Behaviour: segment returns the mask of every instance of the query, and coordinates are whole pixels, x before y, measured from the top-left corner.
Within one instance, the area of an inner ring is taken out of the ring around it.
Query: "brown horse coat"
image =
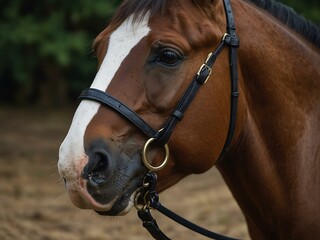
[[[232,4],[238,35],[241,40],[238,59],[240,93],[236,132],[228,155],[216,164],[227,134],[230,110],[230,81],[228,51],[224,50],[217,60],[212,76],[193,101],[184,118],[177,126],[169,142],[170,154],[169,164],[159,172],[159,190],[164,190],[188,174],[205,172],[215,164],[219,169],[245,216],[251,237],[255,239],[315,239],[320,238],[320,52],[317,40],[309,40],[272,16],[272,10],[265,11],[246,1],[234,0]],[[218,45],[225,31],[225,16],[222,1],[214,0],[203,0],[145,1],[125,1],[109,26],[95,39],[94,48],[99,61],[100,69],[93,86],[100,88],[125,103],[155,129],[160,129],[183,94],[190,81],[210,51]],[[146,139],[138,130],[115,112],[96,103],[82,102],[78,109],[69,132],[60,150],[59,171],[66,180],[71,199],[78,207],[94,209],[102,214],[114,215],[127,213],[132,206],[132,196],[145,171],[141,161],[140,152]],[[150,152],[156,164],[161,160],[161,149],[154,149]],[[176,65],[164,66],[163,62],[175,56],[181,58]],[[115,67],[107,85],[100,84],[105,73],[109,73]],[[124,20],[136,12],[136,19],[132,18],[125,26]],[[320,33],[318,28],[313,34],[319,39]],[[87,122],[83,123],[81,116],[87,116]],[[131,43],[133,48],[125,50]],[[287,9],[275,4],[276,8]],[[286,14],[295,18],[293,13]]]

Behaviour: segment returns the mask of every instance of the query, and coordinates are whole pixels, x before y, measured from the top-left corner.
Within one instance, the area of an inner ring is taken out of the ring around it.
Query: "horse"
[[[193,78],[207,58],[208,54],[219,47],[226,31],[228,11],[221,0],[125,0],[116,12],[109,24],[94,40],[93,48],[98,60],[99,69],[90,88],[106,94],[115,107],[123,108],[142,123],[156,130],[155,136],[163,135],[163,128],[172,115],[180,121],[165,139],[158,144],[154,138],[150,138],[128,118],[99,101],[82,98],[73,118],[70,128],[59,150],[58,170],[64,181],[71,200],[78,208],[91,209],[102,215],[125,215],[132,209],[137,191],[149,169],[157,171],[158,179],[157,189],[160,193],[190,174],[201,174],[216,166],[222,175],[244,215],[251,239],[316,239],[320,237],[320,32],[316,25],[302,18],[285,5],[270,0],[232,0],[231,4],[240,44],[236,61],[230,64],[230,48],[222,48],[214,64],[211,75],[207,76],[201,87],[183,115],[175,110]],[[232,80],[231,68],[236,68],[239,87],[236,121],[229,146],[225,149],[226,138],[230,135],[231,102],[230,91]],[[226,154],[221,154],[223,148]]]

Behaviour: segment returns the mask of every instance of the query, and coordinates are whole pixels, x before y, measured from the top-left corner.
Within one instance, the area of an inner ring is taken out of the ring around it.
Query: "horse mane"
[[[304,37],[313,44],[318,47],[320,47],[320,27],[314,23],[297,14],[293,9],[279,2],[272,0],[247,0],[254,4],[258,7],[264,10],[293,30]]]
[[[247,0],[254,4],[258,7],[264,10],[293,30],[304,37],[310,42],[316,46],[320,48],[320,27],[314,23],[297,14],[293,9],[279,2],[272,0]],[[114,27],[118,26],[127,18],[132,15],[134,16],[134,21],[139,21],[148,11],[151,17],[157,14],[161,14],[165,12],[172,0],[159,0],[155,1],[151,0],[124,0],[120,7],[117,11],[112,20],[113,25]],[[203,1],[199,0],[191,0],[195,5],[200,8]]]

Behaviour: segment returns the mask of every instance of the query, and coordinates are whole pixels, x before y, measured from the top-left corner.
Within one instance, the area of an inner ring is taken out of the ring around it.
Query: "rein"
[[[226,237],[207,230],[200,227],[179,216],[160,204],[158,195],[155,189],[157,181],[155,172],[163,168],[166,164],[169,158],[169,148],[167,143],[177,123],[183,119],[184,114],[199,90],[208,80],[212,72],[212,68],[218,56],[225,47],[229,46],[229,56],[230,66],[231,88],[230,119],[228,133],[225,143],[218,160],[223,159],[229,148],[232,141],[236,125],[236,118],[239,94],[238,89],[237,50],[239,46],[239,40],[236,34],[236,30],[230,0],[223,0],[227,23],[227,31],[223,36],[219,45],[213,52],[209,53],[207,59],[201,66],[175,109],[168,120],[159,131],[155,130],[146,123],[143,119],[127,106],[107,93],[100,90],[91,88],[83,90],[78,99],[83,100],[93,100],[113,109],[132,123],[150,138],[146,143],[143,149],[142,156],[143,163],[151,172],[147,173],[144,178],[142,186],[137,192],[135,199],[135,205],[138,210],[138,215],[143,222],[143,226],[147,229],[154,238],[158,240],[167,240],[169,239],[159,228],[156,222],[151,215],[150,210],[152,208],[156,209],[168,217],[184,226],[209,238],[221,240],[232,240],[233,238]],[[165,150],[165,158],[160,166],[152,166],[147,159],[147,154],[148,148],[151,144],[155,144],[159,146],[164,146]]]
[[[135,205],[138,211],[138,216],[143,221],[143,225],[153,237],[157,240],[170,240],[160,229],[157,224],[156,220],[151,215],[150,209],[156,209],[164,215],[176,222],[191,230],[209,238],[219,240],[238,240],[236,239],[221,235],[203,228],[189,221],[178,215],[162,205],[159,201],[159,197],[157,191],[156,193],[157,175],[153,172],[148,172],[143,181],[143,187],[139,189],[135,199]],[[141,201],[142,199],[143,203],[141,204],[137,201]]]

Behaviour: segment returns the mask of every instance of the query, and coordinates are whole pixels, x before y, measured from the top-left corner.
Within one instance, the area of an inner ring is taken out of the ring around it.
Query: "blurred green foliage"
[[[46,104],[53,101],[58,103],[64,100],[66,93],[79,92],[81,88],[88,85],[88,80],[92,81],[96,66],[96,62],[91,52],[91,44],[96,35],[105,28],[108,20],[121,0],[79,0],[75,1],[57,0],[41,0],[33,3],[23,0],[11,0],[0,4],[0,56],[2,60],[0,64],[0,100],[12,101],[20,104],[26,102],[42,102]]]
[[[320,0],[277,0],[291,7],[298,13],[306,18],[311,20],[319,25],[320,23]]]
[[[0,3],[0,101],[19,104],[26,103],[63,104],[68,98],[77,96],[81,89],[90,85],[96,70],[96,61],[91,51],[91,44],[96,35],[106,27],[109,18],[122,0],[79,0],[75,1],[57,0],[40,0],[33,3],[23,0],[11,0]],[[297,12],[320,24],[320,11],[319,0],[280,0],[286,4],[292,6]]]

